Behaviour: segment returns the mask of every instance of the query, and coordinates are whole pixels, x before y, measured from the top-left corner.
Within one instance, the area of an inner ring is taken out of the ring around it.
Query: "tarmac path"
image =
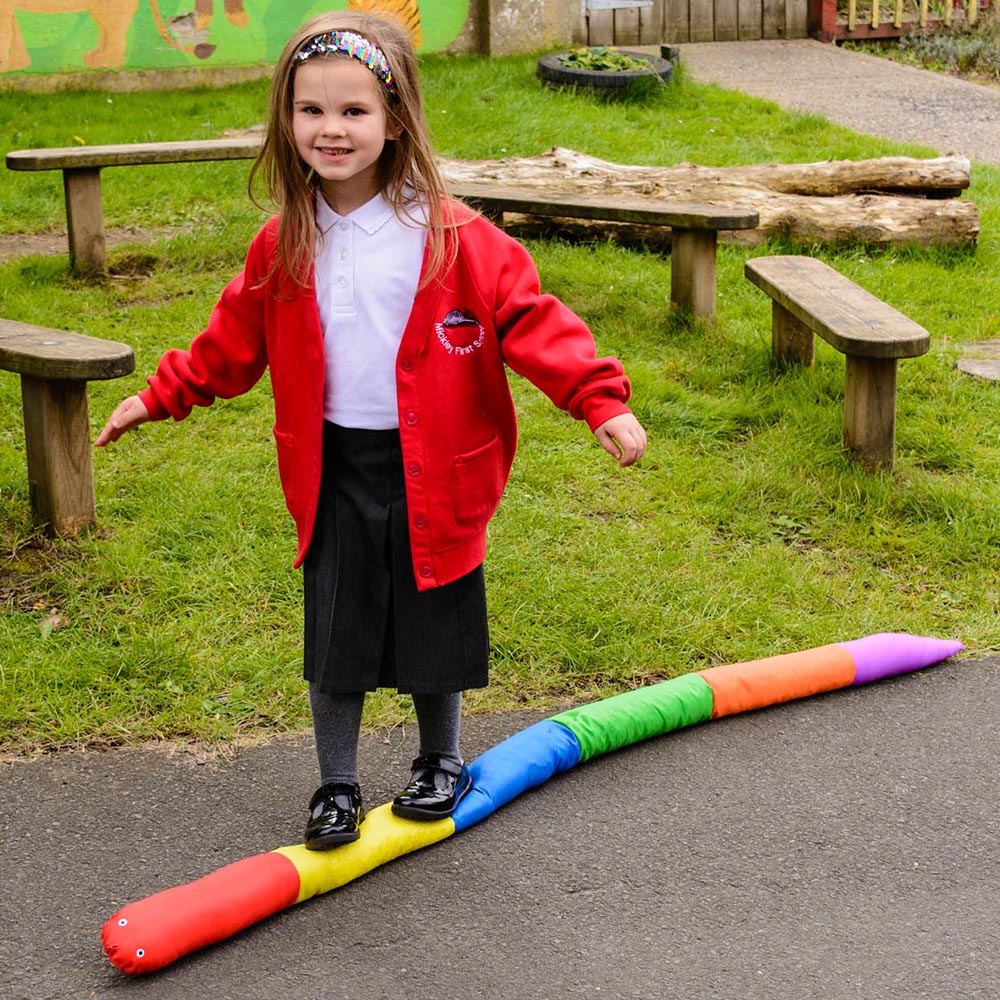
[[[235,860],[300,840],[315,769],[311,739],[301,735],[239,750],[231,761],[200,763],[189,753],[150,749],[54,756],[6,766],[0,773],[3,891],[0,900],[2,996],[25,1000],[140,997],[144,1000],[333,1000],[611,997],[632,1000],[827,1000],[995,1000],[1000,974],[1000,880],[999,741],[1000,658],[945,663],[914,674],[711,722],[598,758],[526,794],[473,828],[289,910],[149,976],[127,977],[105,961],[99,927],[121,904],[197,878]],[[361,746],[362,780],[373,805],[393,795],[416,748],[411,726],[404,733],[366,735]],[[532,713],[468,717],[464,740],[470,758],[539,718]]]
[[[183,750],[147,749],[51,756],[0,766],[0,999],[141,998],[145,1000],[402,1000],[621,998],[627,1000],[996,1000],[1000,975],[1000,657],[949,662],[915,674],[701,725],[590,762],[525,795],[472,829],[281,914],[150,976],[130,978],[107,963],[98,937],[102,922],[122,904],[200,877],[228,863],[300,839],[315,769],[311,737],[304,735],[239,749],[231,760],[204,761]],[[1000,93],[812,42],[755,42],[681,46],[693,76],[822,114],[855,128],[996,164]],[[366,734],[361,746],[362,778],[370,805],[389,799],[407,775],[416,733]],[[470,759],[540,717],[529,712],[467,718],[464,741]],[[913,79],[935,80],[932,98],[919,97]],[[965,125],[954,127],[955,100],[964,109]],[[871,104],[872,73],[881,101]]]

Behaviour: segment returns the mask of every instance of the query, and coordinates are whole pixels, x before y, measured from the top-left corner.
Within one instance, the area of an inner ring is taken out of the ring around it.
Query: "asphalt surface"
[[[520,998],[732,998],[740,1000],[995,1000],[1000,990],[1000,658],[953,661],[903,677],[700,725],[592,761],[517,799],[476,827],[267,920],[150,976],[128,977],[106,962],[99,928],[118,907],[256,853],[299,842],[316,770],[311,739],[307,734],[241,749],[229,760],[206,760],[184,750],[148,749],[52,756],[0,766],[0,996],[20,1000],[139,997],[145,1000],[327,1000]],[[696,79],[710,79],[710,63],[722,64],[717,82],[779,101],[773,77],[820,92],[818,60],[856,56],[813,43],[777,43],[778,74],[766,55],[771,42],[681,46]],[[413,728],[362,738],[362,778],[370,804],[387,801],[405,779],[416,748]],[[937,133],[941,97],[904,137],[894,133],[904,114],[883,106],[880,133],[993,162],[981,135]],[[463,744],[470,759],[540,716],[519,713],[467,718]],[[837,120],[868,86],[888,88],[900,67],[864,56],[879,65],[862,80],[853,62],[835,77],[842,97],[827,115]],[[966,114],[996,142],[993,93]]]
[[[475,827],[147,976],[129,977],[110,966],[100,949],[99,928],[123,903],[189,881],[243,857],[299,841],[315,770],[311,740],[303,735],[240,750],[232,760],[203,763],[188,753],[148,749],[36,759],[4,768],[0,777],[3,889],[0,904],[2,995],[25,1000],[120,997],[251,1000],[352,998],[648,998],[994,1000],[1000,981],[1000,739],[1000,658],[949,662],[908,676],[703,724],[592,761],[519,798]],[[371,802],[385,801],[397,790],[416,748],[411,730],[365,736],[361,746],[362,777]],[[464,741],[470,758],[539,718],[530,713],[467,718]]]

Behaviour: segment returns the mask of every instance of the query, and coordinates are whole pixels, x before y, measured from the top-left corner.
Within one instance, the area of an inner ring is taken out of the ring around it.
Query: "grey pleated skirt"
[[[446,693],[487,685],[489,641],[482,566],[451,584],[421,592],[416,589],[411,555],[401,449],[398,430],[367,430],[344,428],[328,423],[324,425],[322,486],[312,540],[304,564],[304,676],[329,695],[390,687],[406,693]]]

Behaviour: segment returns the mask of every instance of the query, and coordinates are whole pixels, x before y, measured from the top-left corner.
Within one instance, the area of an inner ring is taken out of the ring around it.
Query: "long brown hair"
[[[315,17],[300,27],[285,46],[276,66],[270,91],[268,119],[262,148],[250,171],[250,196],[257,204],[254,188],[258,176],[279,213],[277,265],[299,285],[305,284],[314,259],[316,235],[314,198],[318,181],[297,154],[293,132],[293,86],[298,52],[317,35],[333,31],[355,31],[383,51],[390,66],[397,94],[392,98],[383,86],[378,89],[389,120],[401,129],[398,138],[386,141],[377,169],[378,186],[402,221],[416,222],[412,200],[414,194],[427,215],[429,264],[423,284],[427,283],[449,266],[458,248],[451,237],[456,223],[443,178],[431,147],[418,81],[415,55],[406,32],[389,19],[351,11],[333,11]]]

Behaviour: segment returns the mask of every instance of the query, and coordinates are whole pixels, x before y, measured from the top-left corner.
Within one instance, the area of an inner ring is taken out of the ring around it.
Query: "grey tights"
[[[314,684],[309,683],[309,692],[321,784],[332,782],[358,783],[357,751],[365,692],[330,695],[323,692]],[[459,748],[462,692],[441,694],[414,694],[413,699],[418,724],[421,754],[439,754],[460,763],[462,759]]]

